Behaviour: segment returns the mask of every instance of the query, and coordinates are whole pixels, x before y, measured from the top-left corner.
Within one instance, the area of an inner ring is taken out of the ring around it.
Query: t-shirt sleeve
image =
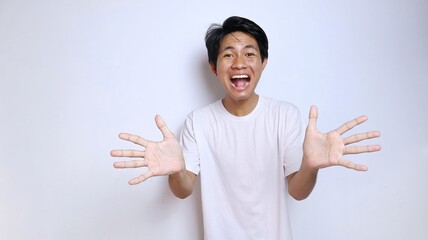
[[[304,123],[299,110],[293,105],[291,105],[287,112],[286,117],[286,122],[285,131],[283,145],[284,153],[283,162],[285,177],[293,173],[298,171],[300,167],[303,155],[303,142],[305,134],[305,130]]]
[[[186,168],[189,171],[197,175],[199,174],[200,170],[200,162],[198,146],[196,140],[193,121],[193,113],[190,113],[187,117],[184,124],[180,137],[180,143],[182,147]]]

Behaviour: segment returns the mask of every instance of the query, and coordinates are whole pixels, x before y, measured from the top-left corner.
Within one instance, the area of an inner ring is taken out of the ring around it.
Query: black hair
[[[268,58],[268,39],[263,29],[258,25],[254,22],[248,19],[241,17],[233,16],[228,18],[224,21],[223,25],[217,24],[212,24],[208,29],[205,36],[205,42],[208,53],[208,61],[213,64],[216,69],[216,67],[220,44],[223,38],[227,35],[231,33],[239,31],[251,35],[257,42],[260,51],[261,57],[262,62]]]

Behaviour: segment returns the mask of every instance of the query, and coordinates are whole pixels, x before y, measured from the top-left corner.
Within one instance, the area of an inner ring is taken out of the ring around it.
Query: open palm
[[[110,154],[114,157],[123,157],[136,158],[139,160],[122,161],[113,163],[115,168],[132,168],[147,167],[148,171],[141,175],[130,180],[129,183],[132,185],[142,182],[151,177],[168,175],[181,170],[184,168],[184,161],[181,147],[176,138],[159,115],[157,115],[155,119],[157,125],[163,135],[164,139],[159,142],[149,141],[139,136],[126,133],[119,134],[119,138],[136,144],[142,146],[145,150],[112,150]]]
[[[316,123],[318,116],[318,112],[316,107],[312,106],[310,110],[308,127],[307,128],[303,147],[304,153],[304,157],[303,159],[310,168],[315,169],[319,169],[337,165],[360,171],[364,171],[368,168],[363,165],[356,164],[343,158],[343,155],[350,154],[356,154],[377,151],[381,150],[379,145],[355,146],[347,146],[350,144],[373,138],[379,137],[380,133],[377,131],[373,131],[357,134],[343,138],[342,135],[356,126],[361,124],[369,119],[365,116],[361,116],[347,122],[338,128],[327,133],[319,133],[316,127]]]

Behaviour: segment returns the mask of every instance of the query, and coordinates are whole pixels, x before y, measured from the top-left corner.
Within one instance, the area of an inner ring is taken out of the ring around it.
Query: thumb
[[[308,128],[306,129],[311,130],[316,130],[316,126],[318,115],[318,110],[316,106],[314,105],[313,104],[310,108],[309,117]]]
[[[155,116],[155,121],[158,128],[159,128],[163,135],[165,139],[167,138],[174,137],[174,135],[169,129],[164,121],[159,114]]]

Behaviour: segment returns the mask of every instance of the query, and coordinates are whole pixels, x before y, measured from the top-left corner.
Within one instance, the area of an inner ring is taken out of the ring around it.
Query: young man
[[[113,167],[120,168],[148,167],[148,171],[139,177],[130,180],[129,184],[137,184],[153,176],[168,175],[171,190],[178,198],[185,198],[192,193],[196,176],[200,174],[205,239],[292,239],[286,202],[287,192],[295,199],[302,200],[309,196],[315,184],[319,169],[338,165],[364,172],[367,167],[344,160],[342,155],[379,151],[380,145],[373,145],[360,147],[347,145],[360,141],[381,136],[378,131],[362,133],[341,139],[342,134],[367,120],[366,116],[359,117],[326,134],[317,132],[316,123],[318,114],[315,106],[311,106],[308,125],[305,131],[299,111],[294,105],[257,95],[255,90],[262,73],[268,61],[268,40],[264,32],[256,23],[242,17],[230,17],[221,25],[213,25],[208,29],[205,40],[211,69],[225,90],[225,97],[207,106],[192,112],[187,117],[179,143],[159,115],[154,120],[165,138],[160,142],[153,142],[132,134],[122,133],[118,137],[142,146],[145,150],[112,150],[111,157],[133,157],[139,160],[115,162]]]

